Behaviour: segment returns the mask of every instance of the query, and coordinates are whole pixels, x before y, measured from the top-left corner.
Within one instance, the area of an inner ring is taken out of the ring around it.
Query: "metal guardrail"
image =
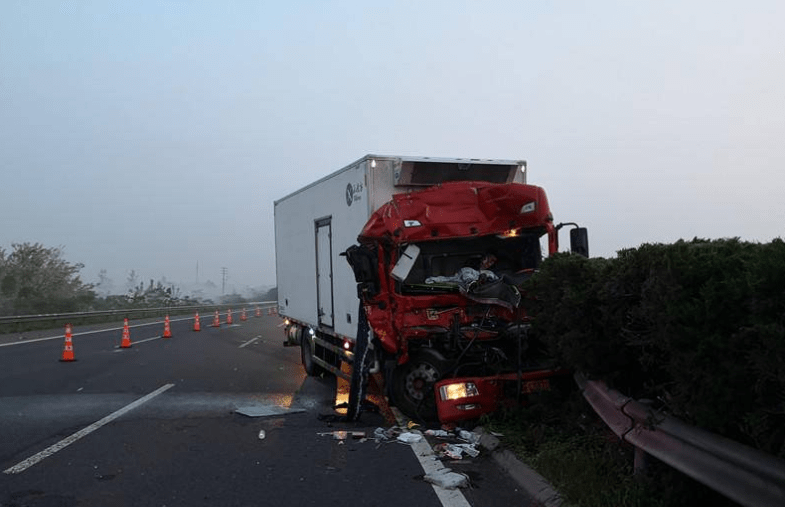
[[[768,454],[689,425],[671,416],[656,413],[644,404],[607,387],[604,382],[587,380],[581,373],[576,373],[575,378],[585,398],[615,434],[636,447],[636,453],[641,450],[744,506],[766,506],[785,505],[785,462]]]
[[[57,321],[79,318],[110,316],[120,316],[129,314],[148,313],[160,313],[187,310],[197,311],[206,309],[211,311],[245,306],[277,304],[277,301],[259,301],[257,302],[250,302],[230,304],[197,305],[187,306],[175,306],[151,308],[130,308],[85,312],[29,315],[5,316],[0,316],[0,324],[18,324],[50,320]]]

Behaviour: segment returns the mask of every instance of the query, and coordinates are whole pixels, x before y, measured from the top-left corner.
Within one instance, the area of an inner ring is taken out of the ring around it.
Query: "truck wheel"
[[[305,330],[301,330],[301,338],[300,342],[301,348],[301,358],[304,369],[307,375],[312,376],[319,376],[323,373],[324,369],[314,361],[311,341]]]
[[[427,349],[418,351],[406,364],[397,366],[392,374],[392,394],[394,403],[402,412],[413,419],[428,422],[438,420],[434,391],[434,384],[442,378],[446,367],[445,360],[436,353]]]

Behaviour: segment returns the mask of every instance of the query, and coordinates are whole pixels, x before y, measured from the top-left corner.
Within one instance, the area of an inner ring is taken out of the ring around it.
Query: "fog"
[[[589,228],[591,255],[608,257],[646,242],[672,242],[679,239],[736,237],[761,243],[782,235],[785,212],[780,188],[785,181],[785,40],[782,36],[785,3],[775,0],[744,3],[708,1],[614,2],[298,2],[1,2],[0,12],[0,246],[8,251],[12,243],[32,242],[64,247],[64,258],[83,265],[82,279],[94,283],[102,269],[120,290],[133,269],[141,282],[154,278],[182,284],[210,281],[221,289],[226,267],[226,293],[275,284],[273,201],[368,154],[523,159],[529,162],[529,183],[545,186],[556,221],[573,221]]]

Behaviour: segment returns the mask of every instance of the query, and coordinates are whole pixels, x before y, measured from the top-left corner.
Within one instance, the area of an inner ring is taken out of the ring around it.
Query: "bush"
[[[92,285],[83,283],[77,273],[83,268],[83,264],[71,264],[62,258],[62,248],[48,248],[38,243],[12,244],[13,251],[8,255],[0,247],[0,315],[14,315],[79,311],[93,302],[95,298]]]
[[[779,239],[767,244],[746,243],[735,239],[709,241],[697,239],[668,245],[648,244],[619,252],[616,259],[587,259],[565,253],[544,261],[539,274],[530,280],[526,292],[537,296],[526,301],[535,319],[534,329],[549,346],[553,354],[567,366],[604,379],[618,389],[634,397],[659,399],[674,415],[706,429],[746,443],[776,455],[785,457],[785,243]]]

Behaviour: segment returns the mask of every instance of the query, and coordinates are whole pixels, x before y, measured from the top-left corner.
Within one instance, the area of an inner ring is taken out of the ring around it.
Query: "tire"
[[[313,358],[313,353],[311,341],[307,333],[304,329],[301,329],[300,334],[301,356],[301,360],[305,371],[308,376],[319,376],[324,372],[323,368],[316,363]]]
[[[446,361],[435,351],[428,349],[422,349],[414,354],[406,364],[396,366],[392,374],[392,381],[391,392],[395,405],[406,415],[414,420],[425,422],[438,421],[438,416],[433,385],[443,377],[446,367]]]

